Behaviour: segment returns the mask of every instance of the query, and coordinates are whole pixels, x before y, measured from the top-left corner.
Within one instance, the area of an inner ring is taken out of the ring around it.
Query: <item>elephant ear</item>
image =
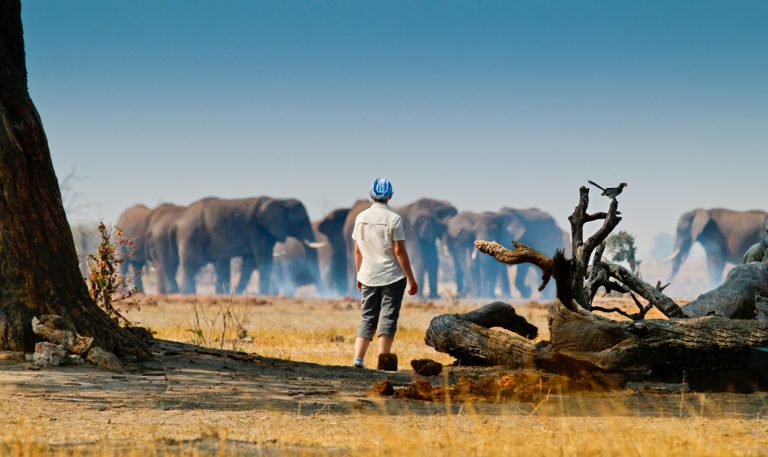
[[[439,235],[438,230],[437,223],[428,217],[419,217],[416,221],[415,227],[417,232],[418,238],[427,241],[436,239]]]
[[[255,225],[254,229],[261,229],[267,232],[279,241],[285,241],[288,235],[288,229],[285,214],[285,209],[279,200],[268,199],[255,206],[254,210],[253,219]]]
[[[712,219],[707,211],[703,210],[699,210],[694,214],[691,224],[691,239],[694,241],[698,240],[699,238],[704,232],[712,221]]]
[[[511,236],[512,240],[504,240],[505,244],[511,241],[517,241],[521,239],[525,233],[526,229],[525,225],[520,221],[515,218],[508,221],[504,228],[505,232]]]

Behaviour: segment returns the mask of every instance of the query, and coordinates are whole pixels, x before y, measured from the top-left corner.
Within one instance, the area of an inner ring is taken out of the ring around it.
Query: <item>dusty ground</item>
[[[470,308],[471,304],[406,303],[396,348],[402,360],[397,374],[348,367],[357,316],[354,300],[299,300],[260,298],[225,300],[197,299],[193,307],[189,298],[145,299],[140,311],[130,312],[134,319],[153,328],[159,337],[183,342],[159,342],[152,347],[156,359],[119,374],[88,368],[65,368],[35,371],[22,364],[0,364],[0,439],[7,444],[0,448],[0,455],[43,455],[80,448],[93,455],[114,455],[115,449],[125,455],[194,455],[219,452],[223,443],[227,452],[243,455],[325,455],[329,454],[420,455],[427,452],[462,455],[557,454],[568,455],[668,455],[768,455],[768,394],[695,394],[670,386],[596,394],[564,395],[546,391],[534,402],[430,403],[369,397],[367,391],[376,381],[387,378],[397,386],[411,382],[415,377],[407,362],[413,358],[429,357],[447,363],[451,358],[434,352],[423,344],[424,329],[433,315]],[[209,351],[184,343],[201,336],[212,346],[236,347],[257,355],[245,357]],[[545,306],[532,303],[520,307],[522,314],[544,328]],[[452,368],[450,377],[495,371],[491,369]],[[232,324],[224,330],[222,317],[228,311]],[[445,382],[445,375],[431,378],[433,385]],[[207,323],[206,329],[195,327],[195,322]],[[371,366],[376,351],[366,361]]]

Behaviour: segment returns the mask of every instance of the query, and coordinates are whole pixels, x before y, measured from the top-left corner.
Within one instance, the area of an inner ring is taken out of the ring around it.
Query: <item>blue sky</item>
[[[450,200],[460,209],[491,210],[504,206],[539,207],[554,214],[564,227],[578,197],[577,188],[590,178],[604,184],[630,183],[621,200],[624,229],[636,234],[642,250],[647,250],[657,232],[673,232],[678,216],[693,207],[768,208],[765,197],[768,153],[768,1],[323,1],[116,1],[35,0],[22,2],[30,89],[46,129],[54,162],[60,178],[73,170],[81,179],[73,183],[81,206],[71,220],[111,220],[132,203],[189,202],[210,195],[229,197],[268,195],[301,198],[313,218],[364,196],[374,176],[387,176],[394,182],[397,205],[425,195]],[[595,209],[607,206],[594,192]]]

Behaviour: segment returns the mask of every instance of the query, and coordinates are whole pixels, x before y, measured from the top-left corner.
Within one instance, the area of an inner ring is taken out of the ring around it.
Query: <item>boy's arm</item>
[[[419,287],[413,274],[408,254],[406,249],[404,240],[394,240],[394,253],[397,260],[406,276],[408,284],[408,294],[412,296],[417,293]]]
[[[356,241],[355,243],[354,256],[356,269],[356,273],[360,273],[359,272],[362,262],[362,254]],[[356,279],[357,286],[358,290],[361,290],[361,285],[360,281]]]

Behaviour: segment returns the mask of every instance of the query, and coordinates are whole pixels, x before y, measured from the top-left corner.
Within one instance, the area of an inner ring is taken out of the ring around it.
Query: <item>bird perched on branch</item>
[[[617,187],[605,188],[590,180],[587,182],[603,191],[601,195],[606,196],[614,200],[618,195],[620,195],[625,187],[628,187],[628,184],[623,182]]]

